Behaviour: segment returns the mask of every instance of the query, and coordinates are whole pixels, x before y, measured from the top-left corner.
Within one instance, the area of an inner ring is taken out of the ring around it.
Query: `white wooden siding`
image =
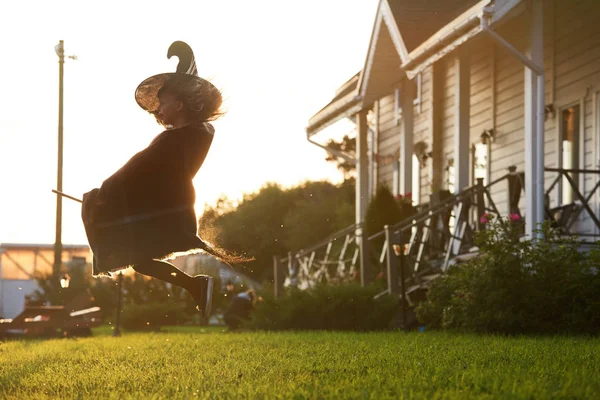
[[[493,91],[494,45],[487,37],[482,37],[470,44],[469,51],[471,55],[470,66],[471,70],[470,77],[470,145],[476,144],[481,142],[481,135],[485,130],[489,130],[493,128]],[[463,156],[470,158],[470,185],[475,184],[472,182],[473,170],[473,158],[471,152]]]
[[[594,109],[594,100],[595,92],[600,89],[600,23],[600,1],[592,0],[573,0],[568,2],[556,1],[555,18],[555,68],[554,75],[556,84],[555,89],[555,100],[558,107],[577,102],[581,105],[580,116],[582,120],[580,124],[581,131],[580,167],[587,169],[598,169],[598,154],[596,154],[597,134],[594,130],[594,119],[597,115]],[[586,198],[600,177],[597,175],[587,174],[579,179],[580,190]],[[593,233],[595,229],[593,222],[586,213],[582,212],[576,229],[580,233]],[[557,129],[553,129],[555,141],[553,145],[554,149],[559,149]],[[560,121],[560,116],[557,112],[556,121]],[[597,204],[591,208],[597,210]]]
[[[403,131],[403,120],[396,126],[395,119],[395,95],[393,92],[379,100],[379,135],[378,139],[379,153],[381,157],[389,156],[398,150],[400,142],[400,136]],[[415,143],[422,140],[428,142],[431,150],[431,141],[428,116],[431,108],[431,77],[432,79],[431,67],[422,72],[421,91],[421,105],[415,105],[413,111],[414,124],[413,139]],[[391,190],[393,187],[393,163],[386,161],[378,163],[378,185],[385,185]],[[420,181],[421,189],[421,193],[420,202],[427,202],[429,197],[429,182],[426,168],[422,168]]]
[[[597,150],[600,145],[595,119],[599,118],[594,98],[600,89],[600,0],[546,0],[545,8],[544,58],[546,93],[546,104],[554,106],[555,116],[548,114],[545,125],[545,167],[558,167],[560,108],[578,102],[581,106],[581,167],[587,169],[599,169],[600,155]],[[496,140],[491,145],[491,179],[494,180],[506,174],[509,166],[516,166],[518,171],[524,171],[524,65],[500,46],[496,46],[488,38],[478,38],[471,43],[471,88],[470,137],[472,143],[477,143],[483,130],[495,128]],[[434,147],[441,149],[442,165],[446,167],[448,160],[454,157],[454,109],[456,85],[454,54],[450,54],[437,62],[436,68],[440,68],[439,80],[440,94],[437,105],[442,143],[432,143],[431,113],[433,96],[432,90],[433,68],[429,67],[422,73],[421,100],[421,113],[415,105],[414,114],[414,142],[424,141],[429,145],[428,152]],[[394,123],[394,89],[390,87],[390,94],[380,100],[379,154],[392,154],[399,147],[399,134],[402,128]],[[526,14],[503,25],[498,32],[519,50],[526,53],[530,26]],[[507,185],[502,183],[492,188],[492,197],[503,214],[508,210]],[[428,202],[431,182],[428,168],[421,168],[421,202]],[[393,164],[379,165],[379,182],[392,186]],[[585,197],[590,193],[600,176],[588,175],[579,181]],[[593,233],[593,222],[584,214],[578,227],[580,233]],[[556,175],[548,173],[544,176],[547,188]],[[557,190],[551,193],[551,205],[557,205]],[[523,211],[525,199],[521,198],[520,206]]]
[[[470,143],[476,143],[480,142],[480,137],[484,130],[492,129],[492,77],[493,45],[487,40],[483,40],[469,48],[471,56],[470,91]]]
[[[430,66],[422,72],[421,91],[421,108],[419,113],[419,107],[415,105],[414,114],[414,134],[413,139],[415,143],[421,141],[428,143],[428,151],[432,150],[432,138],[430,128],[430,122],[429,118],[432,105],[432,68]],[[428,175],[428,168],[422,166],[420,170],[420,203],[425,203],[429,202],[430,188],[430,178]]]
[[[491,181],[506,175],[510,166],[515,166],[519,172],[524,170],[524,65],[504,48],[496,46],[493,84],[495,88],[495,131],[496,139],[491,145]],[[520,51],[525,51],[527,29],[524,25],[524,20],[520,18],[500,29],[499,33]],[[491,194],[500,212],[504,215],[508,210],[508,185],[503,182],[491,187]],[[519,205],[524,207],[524,198]]]
[[[442,73],[439,75],[443,78],[442,87],[442,95],[440,101],[440,112],[442,135],[442,165],[443,169],[442,176],[443,187],[438,189],[447,189],[447,175],[445,170],[448,165],[450,159],[454,158],[455,115],[455,99],[457,87],[456,82],[456,78],[455,55],[452,54],[441,60]]]
[[[391,93],[379,100],[379,135],[378,139],[379,143],[379,157],[381,158],[393,154],[398,148],[400,141],[400,135],[401,129],[400,125],[396,125],[395,118],[395,96],[392,88]],[[386,185],[391,191],[393,187],[393,163],[388,161],[380,161],[378,164],[378,185]]]

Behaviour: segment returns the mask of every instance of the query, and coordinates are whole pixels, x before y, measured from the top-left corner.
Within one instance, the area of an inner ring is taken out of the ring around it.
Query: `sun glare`
[[[35,2],[35,13],[30,12],[30,4],[11,2],[0,6],[1,14],[9,16],[0,26],[5,61],[0,67],[3,76],[12,78],[4,80],[0,119],[0,168],[4,190],[0,202],[0,242],[53,243],[55,230],[56,198],[52,192],[57,182],[58,61],[54,47],[63,39],[67,58],[64,67],[64,132],[63,191],[77,198],[100,184],[162,131],[153,117],[139,108],[134,99],[134,90],[143,79],[154,74],[174,70],[178,60],[166,58],[166,49],[175,40],[185,40],[194,50],[200,75],[212,80],[223,92],[227,114],[215,123],[216,133],[209,155],[195,179],[198,213],[222,195],[236,200],[271,181],[290,186],[305,180],[327,179],[334,181],[342,178],[334,166],[325,162],[325,152],[307,141],[305,129],[311,116],[331,100],[337,88],[363,66],[377,1],[329,1],[324,3],[316,0],[284,7],[277,1],[239,2],[185,2],[157,3],[164,12],[156,13],[154,6],[144,7],[128,2],[92,6],[74,2]],[[63,243],[87,243],[78,203],[63,198]],[[198,15],[210,16],[199,23]]]

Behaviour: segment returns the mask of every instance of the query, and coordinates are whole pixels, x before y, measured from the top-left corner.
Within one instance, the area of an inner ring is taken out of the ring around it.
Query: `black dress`
[[[93,276],[102,276],[151,259],[164,259],[175,253],[193,252],[197,250],[206,250],[205,245],[197,235],[197,221],[194,206],[196,196],[192,180],[203,163],[213,140],[214,128],[209,123],[198,126],[190,126],[164,131],[155,138],[148,147],[136,154],[121,168],[104,182],[99,189],[95,189],[85,194],[82,209],[82,216],[88,240],[93,253]]]

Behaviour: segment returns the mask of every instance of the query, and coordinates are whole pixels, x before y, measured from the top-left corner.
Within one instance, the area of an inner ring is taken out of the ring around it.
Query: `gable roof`
[[[394,85],[404,78],[405,72],[399,67],[411,59],[411,53],[435,34],[463,14],[479,4],[489,3],[489,0],[381,0],[379,6],[368,51],[360,81],[358,93],[363,97],[364,104],[367,105],[386,94]]]
[[[360,72],[358,72],[338,89],[333,99],[313,116],[310,118],[308,127],[306,129],[307,135],[310,136],[325,128],[327,126],[346,116],[350,116],[356,112],[355,108],[362,106],[360,97],[357,94],[357,88]]]
[[[361,110],[387,94],[391,94],[392,88],[406,78],[411,79],[425,68],[481,32],[480,18],[485,14],[490,13],[489,25],[495,24],[522,4],[525,0],[380,0],[363,69],[341,88],[331,102],[311,118],[307,130],[309,136],[317,132],[338,120]]]
[[[409,53],[415,49],[436,32],[473,6],[481,0],[382,0],[387,2],[396,24],[401,34],[406,48]]]
[[[364,104],[370,104],[375,100],[380,97],[396,82],[400,81],[402,77],[399,67],[408,57],[408,53],[401,35],[395,22],[393,19],[391,11],[386,0],[381,0],[379,4],[363,69],[362,69],[358,85],[358,93],[362,98]]]

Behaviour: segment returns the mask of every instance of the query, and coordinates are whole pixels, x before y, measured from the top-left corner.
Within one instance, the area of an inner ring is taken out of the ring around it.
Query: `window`
[[[446,187],[450,194],[454,194],[456,189],[456,175],[455,171],[456,171],[453,158],[449,158],[446,170],[446,175],[445,179]],[[452,216],[449,221],[449,229],[451,234],[454,234],[455,230],[456,220],[457,214],[456,216],[457,209],[455,206],[453,210]]]
[[[394,196],[396,196],[401,193],[400,192],[400,159],[394,159],[393,164],[393,184],[392,191]]]
[[[411,187],[410,191],[413,205],[418,205],[420,202],[421,187],[420,186],[421,164],[417,156],[418,155],[413,154],[412,159],[412,164]],[[402,167],[400,159],[394,160],[393,169],[393,186],[392,191],[395,196],[400,195],[406,195],[406,193],[400,193],[401,183],[401,177]]]
[[[421,164],[417,156],[418,155],[413,154],[412,159],[412,199],[413,205],[418,205],[420,202],[420,186]]]
[[[402,115],[401,98],[400,89],[396,87],[394,94],[394,122],[397,127],[400,123],[400,122]]]
[[[560,118],[560,154],[559,167],[566,170],[580,169],[579,151],[580,145],[580,105],[574,105],[561,111]],[[569,204],[573,202],[574,198],[574,193],[573,188],[566,177],[563,176],[560,186],[560,196],[561,204]],[[569,174],[576,188],[578,184],[578,177],[576,173],[571,172]]]
[[[453,194],[455,193],[456,187],[456,175],[455,171],[454,160],[449,158],[448,163],[448,164],[446,168],[446,187],[449,192]]]

